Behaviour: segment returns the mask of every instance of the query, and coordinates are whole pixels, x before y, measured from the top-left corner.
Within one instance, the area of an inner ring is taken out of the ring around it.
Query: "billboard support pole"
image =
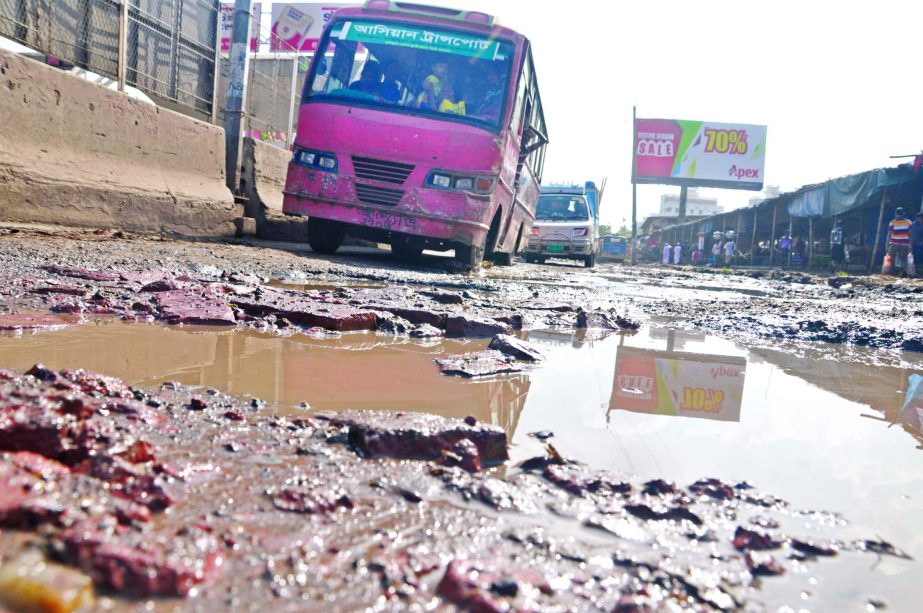
[[[751,250],[750,265],[755,266],[756,241],[756,234],[758,215],[758,207],[753,207],[753,225],[751,237],[751,243],[750,248]]]
[[[243,135],[242,130],[249,66],[249,40],[250,32],[251,0],[235,0],[233,25],[229,55],[228,79],[224,125],[226,140],[226,173],[227,185],[235,195],[239,194],[240,186],[240,167]]]
[[[686,220],[686,210],[687,206],[688,190],[687,186],[683,185],[681,188],[679,200],[678,220],[678,224],[684,224]]]
[[[635,161],[637,142],[636,113],[636,106],[633,105],[632,112],[632,133],[633,135],[632,142],[632,202],[631,261],[631,265],[637,265],[637,208],[636,185],[635,174],[636,176],[636,161]]]

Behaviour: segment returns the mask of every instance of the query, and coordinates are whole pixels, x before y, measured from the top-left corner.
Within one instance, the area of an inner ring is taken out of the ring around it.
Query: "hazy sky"
[[[431,0],[435,4],[485,11],[531,39],[550,138],[545,177],[550,180],[609,178],[601,213],[603,221],[617,225],[631,219],[631,105],[636,104],[640,116],[768,125],[765,183],[791,190],[802,185],[901,162],[888,157],[923,150],[923,4],[920,0],[867,2],[800,0],[745,1],[675,0],[628,2],[569,0],[563,2],[504,0]],[[679,191],[678,187],[638,186],[639,218],[658,211],[660,194]],[[754,191],[701,190],[729,209],[748,203]]]

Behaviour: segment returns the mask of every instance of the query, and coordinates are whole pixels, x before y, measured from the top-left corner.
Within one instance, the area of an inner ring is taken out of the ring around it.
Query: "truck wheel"
[[[596,254],[591,254],[584,257],[584,264],[586,268],[593,268],[596,263]]]
[[[470,245],[462,245],[455,248],[455,261],[462,266],[470,270],[475,270],[479,268],[484,258],[484,248]]]
[[[345,237],[345,226],[339,222],[318,218],[311,217],[308,221],[308,242],[312,250],[317,253],[326,255],[330,255],[335,253],[341,245]]]

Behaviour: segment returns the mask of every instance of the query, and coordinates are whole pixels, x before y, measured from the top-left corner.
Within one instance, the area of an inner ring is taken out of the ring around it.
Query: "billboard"
[[[762,190],[766,148],[766,126],[666,119],[635,119],[634,183],[645,183],[757,190]]]
[[[274,2],[272,8],[272,23],[271,30],[270,51],[279,52],[313,52],[317,49],[323,30],[333,13],[340,8],[358,5],[354,3],[284,3]]]
[[[738,357],[651,350],[623,346],[618,349],[612,395],[610,399],[609,410],[626,410],[635,412],[739,422],[743,390],[746,359]]]
[[[221,3],[221,12],[220,51],[225,54],[229,52],[233,27],[234,4]],[[252,4],[252,10],[250,36],[250,52],[256,52],[259,50],[259,37],[262,8],[262,3],[257,2]]]

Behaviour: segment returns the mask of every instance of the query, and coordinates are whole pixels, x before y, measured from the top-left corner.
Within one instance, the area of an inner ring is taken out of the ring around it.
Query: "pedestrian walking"
[[[720,240],[715,240],[712,246],[711,257],[709,263],[713,266],[717,266],[721,253],[722,248]]]
[[[898,270],[904,269],[906,265],[906,259],[910,249],[910,230],[912,224],[910,220],[906,218],[903,207],[897,207],[895,214],[895,218],[888,224],[887,242],[888,246],[887,255],[891,257],[893,267],[892,271],[896,274]]]
[[[845,253],[844,234],[841,220],[837,220],[830,234],[831,258],[831,269],[834,273],[844,269],[845,263]]]
[[[672,247],[670,243],[666,242],[663,247],[662,256],[662,264],[669,265],[672,251]]]
[[[674,265],[680,265],[682,258],[682,247],[681,243],[677,242],[673,250],[673,259]]]
[[[923,209],[916,216],[915,221],[911,224],[910,233],[911,254],[912,254],[917,277],[923,277]]]
[[[735,250],[735,243],[734,239],[730,239],[725,242],[724,248],[724,254],[725,266],[730,267],[733,261]]]

